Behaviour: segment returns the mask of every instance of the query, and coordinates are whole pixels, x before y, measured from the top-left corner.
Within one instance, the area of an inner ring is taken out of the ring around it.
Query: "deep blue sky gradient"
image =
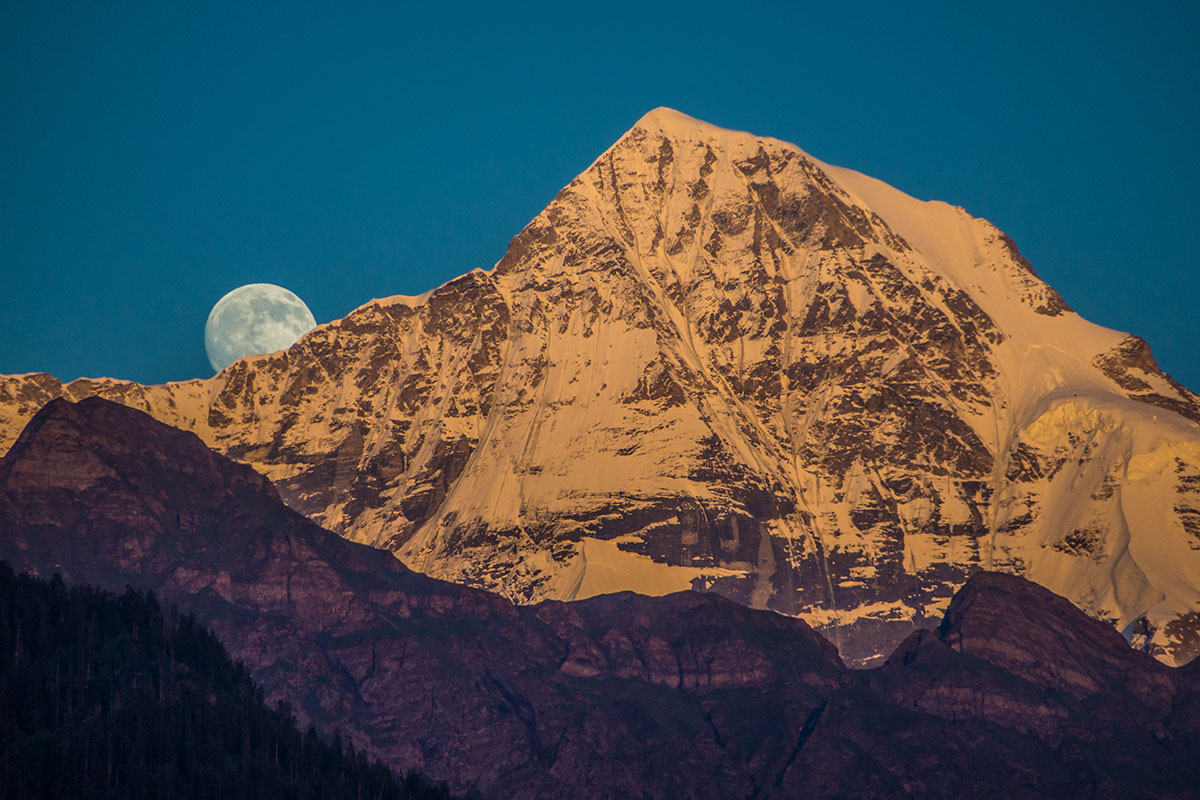
[[[206,315],[219,296],[245,282],[276,282],[298,293],[324,323],[376,296],[420,293],[475,267],[491,267],[516,232],[646,110],[664,104],[717,124],[793,141],[820,159],[870,174],[920,198],[950,201],[998,224],[1077,310],[1095,322],[1146,336],[1165,369],[1200,390],[1200,356],[1193,342],[1200,283],[1195,256],[1200,177],[1200,5],[1191,2],[1006,4],[987,11],[953,3],[424,4],[62,3],[4,3],[0,57],[0,372],[49,371],[63,378],[104,375],[151,382],[211,375],[201,340]]]

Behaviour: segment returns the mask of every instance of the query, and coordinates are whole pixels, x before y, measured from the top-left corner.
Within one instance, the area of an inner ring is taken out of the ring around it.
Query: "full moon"
[[[308,307],[297,295],[280,286],[264,283],[243,285],[226,294],[217,302],[209,313],[205,327],[205,346],[210,363],[215,371],[219,372],[240,358],[250,355],[269,353],[288,348],[302,336],[316,326],[315,319]]]

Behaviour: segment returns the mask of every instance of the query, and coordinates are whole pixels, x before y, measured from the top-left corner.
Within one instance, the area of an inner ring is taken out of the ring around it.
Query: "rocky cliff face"
[[[263,477],[206,449],[199,439],[108,401],[89,399],[76,404],[56,400],[35,417],[0,464],[0,557],[22,569],[115,587],[146,586],[209,624],[275,700],[290,700],[303,719],[342,733],[399,769],[415,766],[463,791],[476,788],[486,797],[1056,797],[1188,797],[1200,780],[1197,670],[1169,668],[1130,648],[1106,623],[1090,620],[1066,601],[1018,577],[979,573],[956,595],[939,630],[915,633],[881,668],[858,673],[844,668],[834,648],[801,620],[740,606],[716,595],[686,592],[653,599],[624,592],[577,602],[515,606],[498,596],[414,574],[390,555],[330,534],[283,505]]]
[[[915,626],[937,617],[969,574],[982,568],[1025,575],[1109,621],[1168,663],[1185,663],[1200,649],[1200,401],[1158,369],[1143,340],[1088,324],[1039,278],[1003,232],[956,207],[918,201],[858,173],[825,165],[784,142],[716,128],[663,108],[650,113],[568,186],[515,238],[495,269],[469,273],[421,297],[377,300],[308,335],[287,352],[242,360],[209,380],[150,387],[110,380],[61,383],[45,374],[0,379],[0,421],[8,440],[50,398],[99,395],[140,408],[267,474],[290,506],[349,539],[391,549],[414,569],[530,602],[626,590],[655,594],[702,586],[745,604],[800,616],[828,634],[851,663],[876,663]]]

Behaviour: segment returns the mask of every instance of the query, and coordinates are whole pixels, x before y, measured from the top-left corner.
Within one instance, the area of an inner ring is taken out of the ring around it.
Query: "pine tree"
[[[449,798],[446,785],[434,786],[412,771],[401,779],[336,735],[327,743],[312,726],[302,735],[289,705],[265,706],[263,693],[242,665],[231,660],[218,639],[192,616],[163,608],[155,596],[129,588],[119,596],[84,586],[68,587],[57,574],[48,582],[15,573],[0,561],[0,797],[22,800],[28,798],[179,799],[201,798],[303,800],[310,798],[376,798],[384,800]]]

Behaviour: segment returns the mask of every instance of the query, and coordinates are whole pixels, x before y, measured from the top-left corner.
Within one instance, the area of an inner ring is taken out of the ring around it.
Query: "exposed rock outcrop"
[[[1188,797],[1200,779],[1196,665],[1174,670],[1127,646],[1119,635],[1042,588],[1012,575],[978,574],[956,595],[939,630],[916,632],[881,668],[860,672],[845,669],[833,647],[801,620],[740,606],[716,595],[688,592],[653,598],[624,593],[575,602],[516,606],[495,595],[415,574],[388,553],[344,540],[285,507],[262,476],[207,449],[198,438],[106,400],[53,401],[35,417],[0,464],[0,556],[20,569],[113,587],[141,586],[200,616],[250,669],[272,700],[289,699],[303,719],[336,730],[398,768],[413,767],[489,797],[1056,797]]]
[[[269,475],[289,505],[347,538],[393,550],[413,569],[530,602],[627,589],[653,595],[700,585],[748,605],[800,616],[831,636],[851,663],[876,663],[916,625],[932,624],[970,573],[984,568],[1026,575],[1117,626],[1171,664],[1195,655],[1200,593],[1200,403],[1161,371],[1141,340],[1095,326],[1078,317],[994,226],[946,204],[920,202],[858,173],[823,164],[785,142],[717,128],[662,108],[644,118],[567,187],[517,236],[493,270],[469,272],[422,297],[376,300],[303,338],[287,352],[240,361],[211,379],[149,387],[109,380],[60,383],[44,374],[0,378],[0,438],[11,437],[48,399],[98,394],[144,410]]]

